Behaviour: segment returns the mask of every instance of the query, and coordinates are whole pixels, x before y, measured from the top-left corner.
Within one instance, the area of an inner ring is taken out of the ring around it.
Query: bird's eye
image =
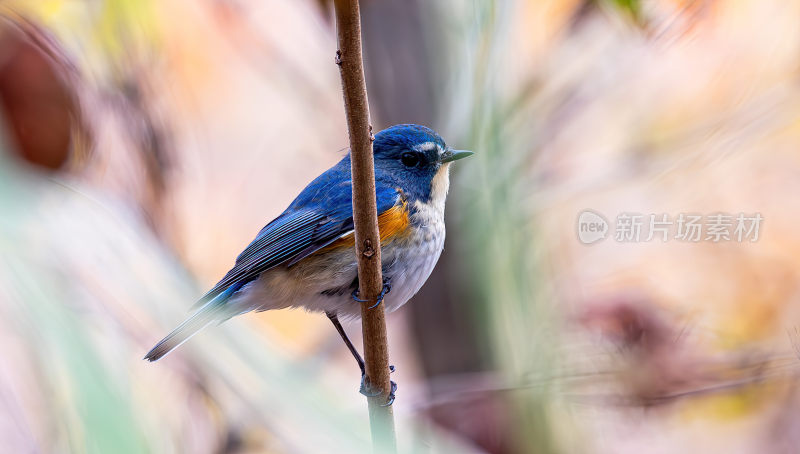
[[[419,163],[419,156],[415,153],[406,152],[402,154],[401,158],[401,162],[407,167],[416,167]]]

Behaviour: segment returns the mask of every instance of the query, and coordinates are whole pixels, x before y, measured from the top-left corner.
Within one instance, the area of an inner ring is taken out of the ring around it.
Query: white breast
[[[385,300],[387,310],[392,311],[400,307],[416,294],[429,277],[437,262],[443,249],[445,238],[444,210],[446,197],[449,186],[449,163],[445,163],[438,171],[432,182],[431,197],[427,203],[416,201],[411,219],[414,232],[405,242],[393,247],[387,248],[385,252],[390,253],[395,264],[390,269],[392,290]],[[386,254],[384,254],[384,263],[391,263],[386,261]]]

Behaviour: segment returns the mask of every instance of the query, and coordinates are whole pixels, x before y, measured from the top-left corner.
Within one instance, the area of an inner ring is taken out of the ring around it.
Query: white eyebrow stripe
[[[433,150],[438,148],[439,153],[442,153],[441,149],[437,143],[433,142],[425,142],[414,147],[415,151],[425,152]]]

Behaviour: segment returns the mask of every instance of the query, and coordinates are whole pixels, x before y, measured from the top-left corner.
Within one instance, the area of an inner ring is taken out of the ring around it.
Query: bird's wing
[[[234,284],[242,285],[257,278],[262,272],[279,265],[286,264],[290,266],[339,239],[353,234],[352,201],[350,180],[316,190],[315,198],[322,203],[297,208],[295,202],[282,214],[263,228],[252,242],[238,257],[234,266],[196,305],[201,305],[219,295]],[[376,193],[379,214],[390,211],[401,199],[398,189],[388,187],[379,187]]]

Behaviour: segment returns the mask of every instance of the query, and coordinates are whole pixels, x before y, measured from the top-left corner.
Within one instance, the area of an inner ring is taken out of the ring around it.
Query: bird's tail
[[[214,322],[220,322],[225,320],[231,316],[225,308],[228,298],[238,289],[233,286],[227,290],[206,303],[196,310],[193,314],[153,347],[143,358],[151,362],[157,361],[188,340],[208,325]]]

